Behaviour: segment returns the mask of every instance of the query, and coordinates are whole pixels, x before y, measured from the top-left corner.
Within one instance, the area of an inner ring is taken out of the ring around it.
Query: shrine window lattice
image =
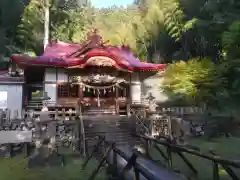
[[[58,97],[78,97],[78,85],[62,84],[60,85],[58,85]]]

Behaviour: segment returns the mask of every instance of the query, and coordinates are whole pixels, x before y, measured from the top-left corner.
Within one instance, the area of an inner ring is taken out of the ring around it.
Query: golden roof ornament
[[[87,37],[87,41],[90,41],[92,44],[97,45],[102,45],[103,43],[102,37],[99,35],[99,30],[95,29],[91,30],[93,31],[88,32]]]

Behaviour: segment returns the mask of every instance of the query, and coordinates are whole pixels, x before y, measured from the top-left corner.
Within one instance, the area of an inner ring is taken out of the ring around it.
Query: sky
[[[129,4],[133,3],[133,0],[91,0],[92,5],[98,8],[102,8],[111,6],[115,5],[119,6],[123,5],[121,6],[125,6]]]

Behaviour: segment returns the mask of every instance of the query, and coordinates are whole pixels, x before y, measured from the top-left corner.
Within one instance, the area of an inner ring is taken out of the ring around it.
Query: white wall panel
[[[18,111],[18,117],[20,118],[22,114],[23,96],[23,85],[21,84],[10,84],[6,85],[0,85],[0,91],[8,92],[7,93],[7,108],[10,109],[11,113],[10,115],[12,119],[15,115],[15,111]]]
[[[132,73],[131,78],[131,84],[130,89],[131,93],[132,103],[141,103],[141,84],[139,76],[139,73]]]
[[[57,81],[60,82],[68,82],[68,74],[67,74],[65,69],[58,69],[57,72],[58,76],[57,79],[58,77]]]
[[[45,77],[44,81],[48,81],[49,83],[49,81],[54,82],[52,81],[56,82],[56,69],[54,68],[46,68],[45,71]]]
[[[57,85],[55,84],[45,84],[45,92],[47,92],[47,94],[51,99],[48,101],[54,101],[54,103],[57,99],[56,100],[57,96]]]
[[[57,76],[56,72],[57,74],[56,68],[46,68],[45,71],[45,77],[44,92],[48,93],[47,94],[51,99],[48,101],[56,101],[57,86],[56,85]]]
[[[14,111],[17,110],[18,112],[18,116],[21,117],[23,101],[23,85],[8,85],[8,101],[7,99],[8,109],[12,110],[11,111],[11,116],[13,119],[14,115]]]

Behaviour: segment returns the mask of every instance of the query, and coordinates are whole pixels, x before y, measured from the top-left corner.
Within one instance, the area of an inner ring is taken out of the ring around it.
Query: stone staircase
[[[105,107],[107,108],[101,107],[90,107],[83,110],[83,115],[90,115],[88,116],[94,115],[92,116],[99,115],[115,115],[116,112],[115,107]]]
[[[98,136],[105,136],[107,141],[115,142],[117,146],[135,146],[138,142],[135,137],[134,137],[130,134],[136,132],[136,122],[135,118],[127,117],[123,117],[116,115],[100,115],[102,116],[98,116],[86,118],[85,117],[84,122],[85,136],[87,140],[88,152],[91,152],[96,144],[98,140],[95,138]]]

